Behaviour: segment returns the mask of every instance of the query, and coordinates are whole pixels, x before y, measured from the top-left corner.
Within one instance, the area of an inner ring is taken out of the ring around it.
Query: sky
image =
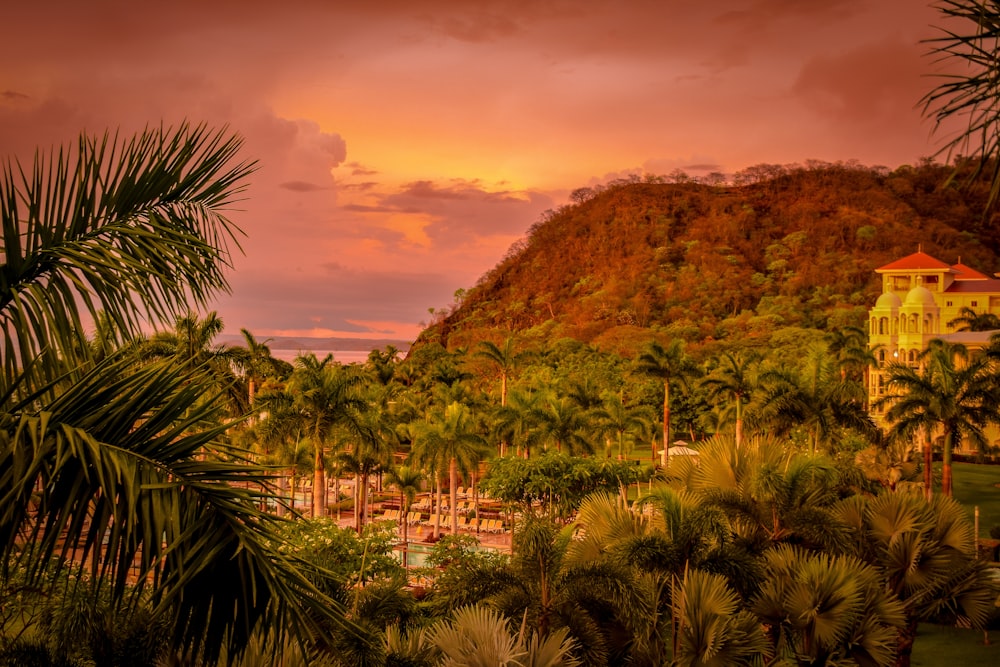
[[[566,204],[571,190],[637,174],[728,174],[755,164],[852,161],[893,168],[935,154],[944,143],[917,103],[938,82],[926,39],[940,34],[941,15],[924,0],[563,0],[455,1],[439,0],[173,0],[167,4],[112,0],[33,0],[4,6],[0,47],[0,159],[30,160],[33,154],[90,134],[188,122],[227,127],[245,140],[241,157],[259,162],[240,208],[229,215],[246,233],[229,278],[232,291],[211,303],[232,334],[245,327],[258,336],[338,336],[413,340],[435,311],[451,306],[456,291],[472,287],[545,212]]]

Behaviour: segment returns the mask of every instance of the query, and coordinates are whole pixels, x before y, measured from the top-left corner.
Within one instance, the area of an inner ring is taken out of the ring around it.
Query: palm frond
[[[341,609],[317,591],[307,576],[312,566],[280,556],[271,544],[280,540],[276,528],[279,520],[258,510],[258,504],[271,496],[268,470],[249,464],[243,452],[225,444],[222,436],[228,425],[217,422],[213,402],[204,402],[205,386],[172,364],[155,364],[135,369],[127,354],[110,357],[70,383],[44,411],[31,409],[37,402],[32,396],[0,416],[0,540],[4,568],[24,564],[31,578],[42,582],[59,573],[48,564],[61,562],[110,585],[120,597],[132,583],[138,592],[150,587],[156,609],[173,620],[176,644],[216,660],[226,640],[231,655],[239,652],[254,629],[263,623],[319,637],[323,620],[345,626]],[[46,489],[38,498],[32,494],[36,488]]]
[[[141,318],[160,322],[228,287],[223,271],[229,265],[228,248],[241,232],[222,214],[225,208],[235,203],[254,164],[233,162],[242,143],[236,138],[185,124],[174,130],[149,130],[128,142],[105,134],[103,138],[82,137],[74,151],[62,149],[37,157],[30,171],[8,163],[0,176],[0,327],[4,336],[4,378],[6,386],[29,361],[46,353],[50,363],[34,365],[35,372],[50,371],[56,358],[73,357],[82,346],[83,312],[95,321],[102,310],[118,331],[136,333]]]

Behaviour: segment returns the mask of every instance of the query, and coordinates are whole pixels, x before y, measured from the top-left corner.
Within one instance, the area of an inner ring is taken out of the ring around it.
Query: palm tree
[[[787,450],[783,442],[775,439],[751,438],[741,447],[734,447],[732,441],[716,438],[708,441],[700,448],[699,461],[683,482],[688,490],[702,494],[705,502],[721,509],[729,516],[734,530],[750,543],[761,545],[791,542],[816,548],[837,549],[844,541],[844,530],[832,517],[832,507],[845,491],[840,472],[833,462],[823,457],[808,456]]]
[[[341,452],[336,458],[342,469],[355,475],[355,529],[360,534],[368,516],[369,483],[371,478],[391,468],[398,440],[394,420],[389,410],[388,399],[391,394],[384,385],[375,385],[366,391],[363,399],[366,404],[361,420],[360,428],[341,429],[338,442]]]
[[[638,613],[628,622],[634,635],[633,658],[643,655],[646,661],[639,664],[665,664],[668,660],[673,616],[670,601],[675,584],[688,568],[706,568],[718,571],[717,564],[725,563],[733,579],[756,580],[755,572],[740,566],[752,559],[736,552],[728,539],[728,524],[722,512],[706,504],[695,494],[660,486],[641,498],[630,508],[622,497],[602,492],[591,494],[580,505],[575,524],[579,529],[566,551],[566,563],[572,566],[607,561],[631,568],[636,576],[637,592],[645,601],[635,609]]]
[[[833,363],[840,376],[842,382],[847,382],[852,375],[857,377],[864,373],[875,361],[873,354],[868,345],[868,336],[864,329],[853,326],[844,326],[827,332],[824,336],[827,352],[833,359]]]
[[[973,309],[967,306],[962,306],[959,311],[959,315],[953,319],[947,322],[947,326],[959,332],[965,331],[980,332],[1000,330],[1000,318],[995,314],[987,312],[982,313],[978,313]]]
[[[367,367],[373,372],[374,376],[381,385],[388,385],[395,375],[396,368],[399,362],[399,351],[394,345],[387,345],[384,350],[371,350],[367,359]]]
[[[514,446],[517,454],[528,458],[532,449],[539,445],[543,436],[541,428],[542,416],[542,395],[538,392],[527,392],[514,390],[510,395],[508,405],[499,407],[492,413],[493,431],[498,439]]]
[[[894,594],[886,589],[879,569],[854,557],[811,552],[791,545],[781,545],[764,553],[763,581],[760,592],[751,603],[751,608],[765,629],[771,644],[768,654],[786,657],[791,663],[803,666],[850,663],[887,667],[894,665],[896,654],[896,637],[904,622],[903,605]]]
[[[603,408],[595,412],[595,416],[600,424],[600,430],[607,434],[614,434],[618,445],[619,459],[624,459],[628,434],[647,434],[651,429],[651,424],[645,406],[633,407],[626,406],[620,395],[608,394],[605,398]],[[609,438],[605,454],[610,457],[610,440]]]
[[[869,438],[875,438],[876,428],[874,422],[864,409],[865,390],[860,384],[843,381],[836,372],[831,359],[824,348],[815,346],[808,350],[801,366],[797,368],[787,365],[763,369],[758,376],[760,391],[755,401],[756,422],[770,427],[776,435],[783,436],[800,427],[808,433],[810,449],[814,454],[820,444],[836,442],[842,430],[851,429]]]
[[[511,336],[504,341],[503,348],[490,341],[481,341],[474,355],[483,359],[493,366],[501,381],[500,392],[500,408],[507,407],[508,385],[511,376],[525,357],[525,353],[519,353],[514,351],[514,340]],[[500,456],[506,455],[507,442],[501,439],[499,451]]]
[[[432,414],[430,425],[423,437],[423,441],[427,447],[435,453],[435,457],[442,462],[447,461],[450,496],[449,508],[452,532],[458,533],[457,492],[460,471],[471,471],[477,466],[485,453],[486,441],[478,432],[471,412],[465,405],[458,403],[449,403],[444,410]],[[435,538],[439,527],[435,525]]]
[[[684,342],[680,339],[674,339],[664,347],[657,341],[650,342],[637,360],[637,366],[640,373],[660,379],[663,383],[664,396],[663,405],[663,453],[661,462],[665,467],[669,460],[667,449],[670,444],[670,382],[685,383],[688,379],[695,376],[698,370],[696,364],[684,351]],[[653,460],[657,459],[655,443],[653,449]]]
[[[284,634],[320,638],[324,623],[333,622],[346,629],[341,606],[318,591],[305,574],[311,569],[294,557],[277,556],[277,519],[259,511],[258,501],[269,496],[267,471],[246,461],[245,453],[227,444],[220,403],[203,398],[217,393],[202,375],[163,361],[137,367],[129,350],[91,358],[81,322],[103,314],[125,341],[137,339],[144,320],[164,324],[194,305],[203,306],[226,285],[227,246],[239,231],[222,213],[237,199],[253,164],[234,163],[241,141],[202,127],[183,125],[176,129],[148,130],[130,140],[81,137],[76,149],[37,155],[33,168],[5,164],[0,178],[0,329],[4,334],[0,378],[0,557],[4,573],[23,567],[31,584],[45,588],[70,567],[107,583],[99,588],[119,603],[136,602],[129,592],[148,593],[155,615],[168,620],[172,645],[194,661],[216,664],[225,645],[237,656],[254,630],[267,625]],[[134,567],[136,587],[127,586]]]
[[[686,573],[673,595],[674,614],[678,620],[675,663],[682,667],[698,667],[710,665],[731,665],[748,667],[759,663],[762,656],[768,655],[768,645],[757,617],[741,607],[741,601],[737,593],[730,588],[722,576],[695,570]]]
[[[561,451],[564,445],[571,455],[591,455],[595,453],[595,447],[589,434],[594,430],[589,415],[570,399],[564,398],[550,398],[543,409],[539,412],[541,443],[553,442],[557,451]]]
[[[755,386],[754,370],[759,357],[751,352],[724,352],[710,372],[701,381],[702,386],[708,389],[710,399],[718,401],[724,398],[732,400],[735,411],[735,441],[738,448],[743,442],[743,405],[749,398]]]
[[[515,533],[512,546],[511,577],[501,581],[502,588],[489,597],[488,602],[509,618],[525,622],[530,627],[537,628],[540,638],[548,637],[561,628],[568,628],[570,637],[577,643],[575,655],[587,665],[618,664],[626,650],[623,646],[631,618],[646,612],[645,600],[636,589],[634,576],[631,569],[608,560],[584,562],[567,560],[567,550],[572,540],[573,528],[562,529],[548,521],[527,516]]]
[[[249,406],[244,390],[239,385],[234,369],[241,356],[238,348],[214,343],[214,339],[224,330],[224,323],[214,310],[203,319],[190,310],[185,314],[176,317],[173,330],[160,331],[152,335],[144,344],[140,345],[138,352],[141,359],[170,359],[192,372],[197,369],[206,374],[226,396],[233,416],[240,416],[246,413]]]
[[[387,483],[397,489],[400,494],[400,512],[403,537],[403,565],[407,567],[408,529],[408,514],[417,494],[421,489],[424,476],[419,469],[407,466],[401,466],[390,469],[387,478]]]
[[[292,399],[292,410],[286,415],[300,425],[302,433],[308,436],[314,448],[314,458],[312,494],[312,516],[317,517],[325,514],[325,468],[324,451],[327,446],[336,442],[343,434],[362,439],[371,439],[371,433],[363,419],[370,406],[360,392],[361,376],[353,369],[334,362],[331,354],[319,361],[313,353],[295,359],[295,369],[287,382],[286,391]]]
[[[457,610],[451,619],[444,619],[431,627],[429,640],[443,657],[442,665],[470,665],[485,666],[501,665],[533,667],[575,667],[581,664],[572,654],[574,644],[565,628],[556,631],[545,637],[529,631],[526,624],[522,623],[518,634],[512,634],[507,620],[496,611],[484,606],[468,606]]]
[[[846,498],[834,508],[838,521],[852,530],[850,553],[877,568],[881,577],[881,587],[902,601],[904,621],[898,630],[895,647],[898,667],[908,667],[919,622],[932,622],[976,628],[984,628],[995,608],[997,587],[990,577],[987,563],[978,559],[976,552],[976,537],[965,510],[951,498],[939,495],[926,502],[919,494],[900,492],[870,496],[858,494]]]
[[[283,367],[289,368],[286,362],[274,358],[267,343],[271,340],[258,341],[252,333],[244,327],[240,329],[245,345],[234,349],[234,355],[233,364],[243,372],[247,382],[247,395],[248,405],[252,407],[261,382],[264,378],[277,376],[281,374]]]
[[[983,356],[972,357],[964,346],[934,339],[920,356],[922,368],[916,369],[899,362],[887,365],[887,393],[877,404],[888,406],[885,416],[891,425],[890,436],[911,439],[915,433],[922,432],[926,438],[939,429],[944,437],[942,471],[942,492],[950,497],[952,490],[952,448],[965,437],[982,449],[988,444],[983,428],[995,418],[997,405],[994,376],[991,372],[988,358]],[[929,483],[929,444],[925,448],[925,480]]]

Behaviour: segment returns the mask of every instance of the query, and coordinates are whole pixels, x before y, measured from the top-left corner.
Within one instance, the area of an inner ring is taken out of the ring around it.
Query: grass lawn
[[[992,666],[1000,664],[1000,632],[994,631],[990,632],[991,645],[984,645],[984,635],[982,631],[944,627],[927,624],[921,624],[919,628],[912,655],[911,667],[929,667],[946,666],[963,667]]]
[[[1000,526],[1000,486],[1000,466],[965,463],[954,463],[953,468],[953,496],[968,509],[970,521],[974,519],[974,507],[978,506],[980,511],[979,526],[979,538],[989,538],[990,527]],[[940,463],[935,463],[936,473],[940,473]]]

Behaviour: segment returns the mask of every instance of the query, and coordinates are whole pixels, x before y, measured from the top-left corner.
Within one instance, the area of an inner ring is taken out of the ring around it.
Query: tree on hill
[[[693,355],[701,345],[725,337],[728,343],[758,343],[787,326],[825,330],[863,326],[866,310],[881,290],[875,268],[912,252],[912,228],[920,227],[926,251],[943,256],[961,256],[978,267],[1000,267],[1000,227],[983,224],[979,216],[988,194],[982,181],[969,190],[946,187],[951,167],[927,161],[893,170],[849,164],[784,165],[745,185],[721,187],[687,183],[628,182],[609,185],[586,200],[549,213],[471,290],[452,314],[420,335],[414,351],[438,343],[450,348],[515,335],[519,340],[572,338],[631,356],[649,340],[682,338]]]

